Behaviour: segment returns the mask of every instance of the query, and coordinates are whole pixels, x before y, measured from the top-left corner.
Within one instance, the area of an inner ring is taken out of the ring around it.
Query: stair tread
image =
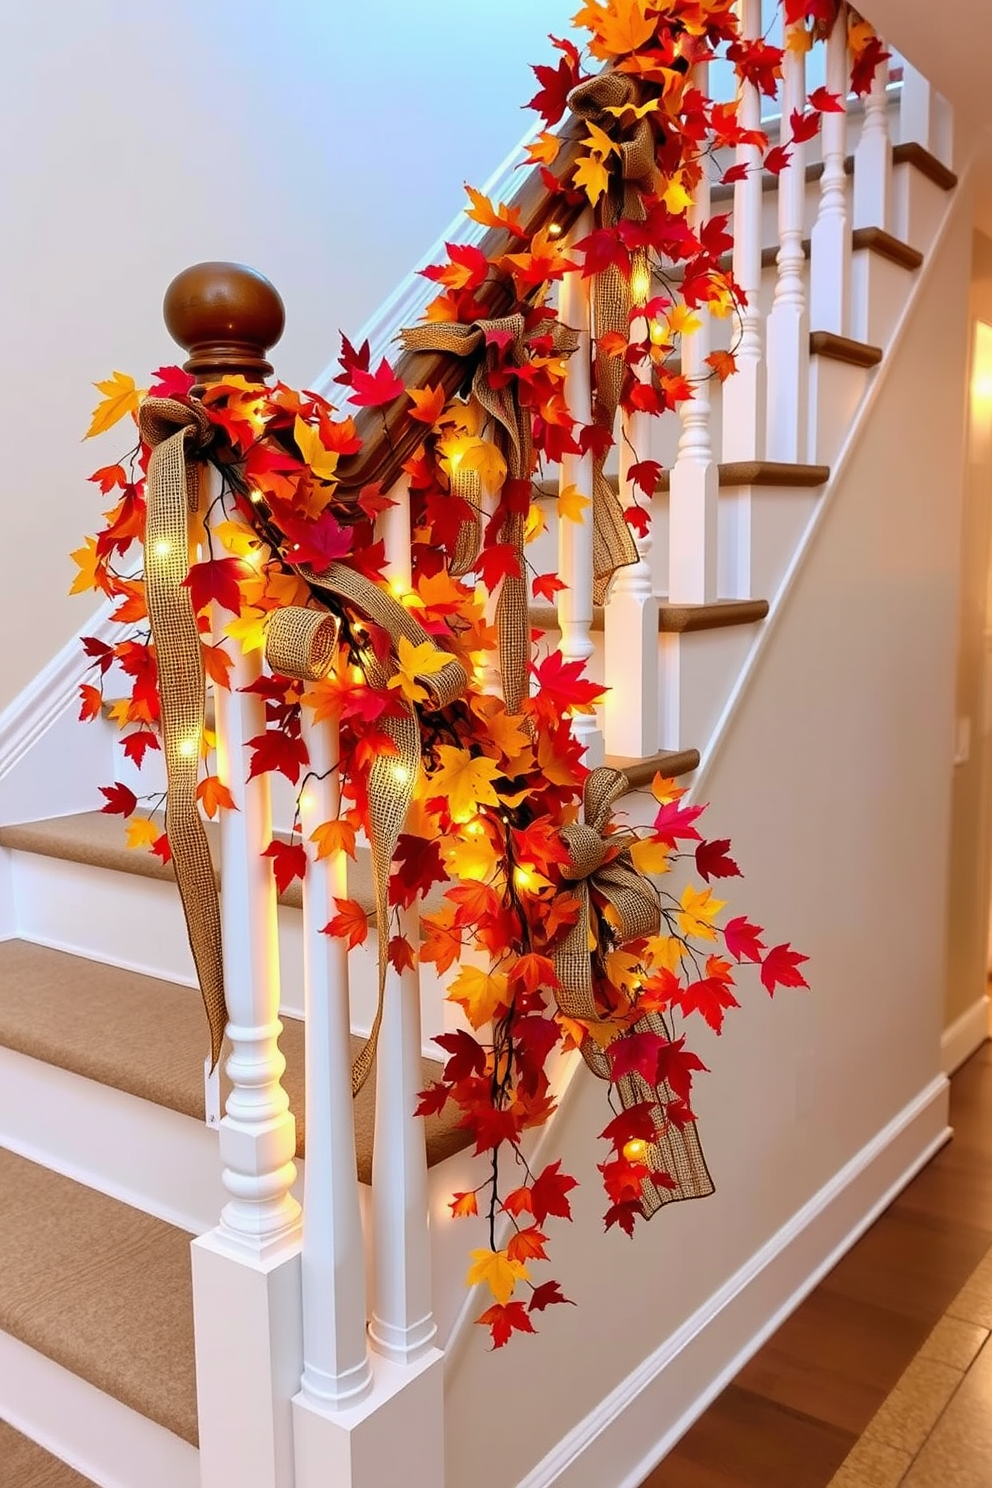
[[[3,1467],[3,1482],[14,1488],[96,1488],[91,1479],[86,1478],[6,1422],[0,1419],[0,1463]]]
[[[769,607],[768,601],[763,599],[723,599],[701,604],[672,604],[661,597],[659,603],[658,630],[663,634],[716,629],[754,623],[766,617]],[[532,626],[537,629],[555,630],[559,627],[555,606],[532,606],[529,615]],[[594,606],[591,631],[602,631],[605,624],[605,609],[601,606]]]
[[[0,1150],[0,1184],[4,1221],[0,1228],[0,1329],[141,1414],[195,1445],[198,1439],[189,1235],[173,1226],[8,1151]]]
[[[865,368],[873,367],[879,364],[883,357],[883,349],[830,331],[815,331],[810,334],[810,351],[812,355],[822,355],[834,360]]]
[[[893,147],[892,158],[893,166],[909,163],[943,190],[948,191],[953,190],[958,183],[958,177],[954,171],[947,166],[921,144],[911,141],[898,144]]]
[[[201,999],[197,990],[12,938],[0,943],[0,1045],[198,1120],[204,1120],[203,1075],[206,1031]],[[280,1046],[287,1063],[283,1080],[297,1123],[297,1155],[305,1157],[304,1024],[286,1016]],[[360,1181],[371,1182],[374,1116],[374,1079],[370,1079],[355,1101],[356,1156]],[[428,1164],[433,1166],[466,1147],[470,1139],[447,1113],[425,1119]],[[423,1086],[440,1076],[441,1064],[427,1059],[422,1060]],[[362,1039],[352,1039],[353,1054],[358,1052]]]
[[[830,476],[830,466],[784,462],[764,461],[724,462],[717,465],[719,485],[723,487],[746,485],[777,487],[812,488],[826,484]],[[672,471],[668,469],[661,472],[657,489],[661,492],[669,491]]]

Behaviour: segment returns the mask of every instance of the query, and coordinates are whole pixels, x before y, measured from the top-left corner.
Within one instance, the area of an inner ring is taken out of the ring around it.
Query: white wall
[[[527,63],[551,58],[546,33],[562,34],[575,0],[361,0],[178,0],[166,7],[133,0],[34,0],[4,7],[0,60],[0,394],[5,436],[0,485],[6,535],[0,630],[17,639],[0,660],[0,710],[87,618],[87,600],[65,597],[74,569],[67,556],[98,518],[99,499],[86,474],[123,453],[128,434],[80,445],[96,395],[90,384],[119,367],[137,378],[178,356],[161,323],[161,295],[175,272],[199,259],[230,258],[252,263],[274,281],[286,300],[289,326],[275,359],[279,374],[297,384],[313,379],[337,349],[337,328],[355,332],[461,209],[464,179],[481,185],[537,117],[518,108],[535,90]]]
[[[694,1026],[692,1044],[712,1071],[697,1081],[700,1130],[717,1188],[714,1198],[665,1210],[628,1240],[616,1231],[602,1234],[597,1134],[609,1119],[602,1088],[578,1072],[553,1153],[580,1179],[574,1226],[554,1224],[554,1273],[578,1306],[541,1315],[541,1336],[487,1353],[482,1329],[472,1328],[448,1380],[449,1476],[478,1488],[512,1488],[577,1423],[644,1361],[939,1075],[942,1017],[963,451],[962,436],[971,237],[969,199],[962,193],[949,236],[929,267],[928,281],[863,435],[833,493],[812,547],[704,785],[710,835],[730,836],[746,877],[719,894],[768,928],[769,945],[788,938],[809,955],[810,992],[780,991],[771,1003],[755,979],[741,975],[743,1009],[730,1015],[722,1039]],[[609,1437],[615,1454],[607,1477],[578,1469],[561,1482],[609,1488],[633,1482],[643,1443],[620,1428]],[[478,1445],[512,1409],[515,1427],[499,1433],[499,1451],[480,1455]],[[674,1423],[662,1398],[649,1425],[657,1442]],[[716,1343],[712,1368],[726,1364]]]

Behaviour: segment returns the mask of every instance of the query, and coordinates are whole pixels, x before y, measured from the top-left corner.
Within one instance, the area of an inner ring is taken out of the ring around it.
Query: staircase
[[[589,1427],[556,1406],[557,1445],[524,1436],[504,1464],[466,1402],[475,1388],[491,1425],[522,1406],[512,1367],[483,1354],[461,1283],[467,1231],[449,1222],[448,1197],[480,1181],[464,1135],[446,1114],[413,1124],[403,1101],[438,1075],[433,1036],[456,1025],[438,979],[425,975],[418,993],[422,1028],[390,1003],[381,1058],[403,1099],[371,1080],[354,1103],[354,1154],[363,1237],[351,1222],[337,1123],[308,1107],[308,1082],[327,1092],[321,1049],[307,1049],[307,931],[299,883],[270,905],[278,936],[281,1034],[277,1052],[262,993],[245,1014],[255,1025],[221,1083],[203,1079],[203,1017],[171,867],[125,847],[118,822],[92,809],[98,782],[132,779],[108,720],[81,744],[72,711],[49,706],[41,725],[34,697],[0,724],[0,868],[0,1372],[0,1488],[425,1488],[522,1488],[630,1485],[720,1382],[685,1372],[689,1401],[663,1402],[651,1436],[611,1478],[594,1445],[609,1416],[612,1381],[589,1382],[590,1362],[554,1343],[552,1325],[527,1345]],[[630,415],[623,433],[664,471],[651,503],[653,529],[601,608],[583,586],[589,531],[555,518],[555,488],[537,492],[547,525],[529,553],[537,573],[561,566],[571,589],[563,605],[532,609],[533,632],[612,688],[605,709],[580,723],[588,760],[624,768],[635,791],[661,772],[687,778],[733,744],[733,713],[789,594],[851,447],[872,438],[871,410],[958,198],[946,140],[911,133],[926,82],[908,69],[886,90],[884,68],[864,107],[825,117],[821,158],[712,192],[714,210],[732,210],[735,273],[754,306],[739,349],[740,374],[661,421]],[[374,943],[351,953],[351,1046],[337,1049],[339,1069],[371,1025],[375,987]],[[582,1138],[569,1097],[540,1140],[549,1160]],[[595,1338],[595,1274],[571,1257],[587,1341]],[[368,853],[348,872],[348,894],[373,909]],[[240,884],[239,868],[212,828],[216,873]],[[219,1153],[220,1114],[233,1091],[237,1116]],[[237,885],[225,896],[248,921],[254,904]],[[289,828],[293,803],[274,795],[275,827]],[[839,31],[829,41],[828,72],[846,64]],[[787,63],[785,114],[802,83]],[[240,1231],[218,1217],[254,1204]],[[610,480],[630,491],[624,456]],[[362,1284],[358,1246],[371,1274],[367,1305]],[[308,1169],[310,1122],[321,1161]],[[63,662],[65,696],[78,680]]]

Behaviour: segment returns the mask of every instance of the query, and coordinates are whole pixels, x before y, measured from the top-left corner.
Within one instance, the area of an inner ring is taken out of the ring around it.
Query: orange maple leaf
[[[196,792],[196,798],[202,806],[208,817],[212,819],[220,809],[238,810],[229,790],[219,779],[216,775],[209,775],[199,782]]]
[[[443,411],[447,400],[444,389],[440,384],[434,387],[428,386],[422,389],[407,389],[408,393],[414,405],[409,411],[410,417],[431,427],[435,424]]]

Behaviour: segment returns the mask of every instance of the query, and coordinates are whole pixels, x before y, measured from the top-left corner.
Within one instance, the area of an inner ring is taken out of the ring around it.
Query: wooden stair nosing
[[[698,769],[700,759],[699,752],[694,749],[676,751],[665,751],[640,759],[618,756],[606,755],[604,762],[607,766],[620,770],[626,775],[632,791],[651,784],[656,774],[660,773],[666,778],[677,778]]]
[[[4,1222],[0,1229],[0,1328],[65,1369],[196,1447],[198,1439],[189,1236],[174,1226],[9,1151],[0,1149],[0,1185],[4,1193]]]
[[[769,606],[768,601],[763,599],[721,600],[696,605],[670,604],[665,600],[659,600],[658,630],[660,634],[683,633],[717,629],[755,623],[767,617]],[[532,628],[549,632],[558,629],[558,617],[554,606],[533,606],[529,612]],[[601,632],[605,625],[605,607],[594,605],[591,631]]]
[[[869,369],[878,365],[883,357],[883,349],[830,331],[815,331],[810,333],[810,353],[865,369]]]
[[[721,488],[749,485],[784,488],[815,488],[826,484],[830,477],[830,466],[766,461],[726,462],[718,464],[718,480]],[[670,491],[671,469],[661,471],[657,491],[664,492]]]
[[[865,227],[852,230],[852,252],[871,251],[912,272],[918,271],[924,260],[924,254],[880,227]],[[776,266],[780,247],[773,245],[762,249],[761,264],[763,269]],[[811,239],[804,238],[802,244],[804,257],[809,259],[811,252]],[[732,260],[728,259],[728,269],[732,264]]]
[[[958,185],[958,177],[955,172],[930,151],[917,142],[910,141],[894,145],[892,153],[892,163],[894,167],[904,164],[911,165],[946,193],[952,190]]]
[[[203,1121],[203,1059],[207,1038],[201,999],[195,989],[20,940],[0,941],[0,1046],[198,1121]],[[305,1024],[283,1014],[280,1047],[287,1063],[283,1081],[297,1125],[297,1156],[305,1159]],[[360,1182],[370,1183],[374,1132],[375,1080],[369,1080],[354,1101],[356,1160]],[[470,1136],[454,1127],[458,1113],[424,1118],[428,1166],[434,1166],[470,1144]],[[441,1063],[423,1058],[421,1070],[424,1087],[441,1076]],[[365,1040],[353,1035],[351,1053],[355,1056]]]

